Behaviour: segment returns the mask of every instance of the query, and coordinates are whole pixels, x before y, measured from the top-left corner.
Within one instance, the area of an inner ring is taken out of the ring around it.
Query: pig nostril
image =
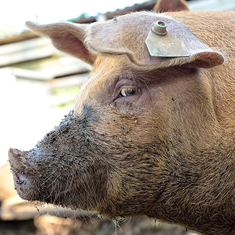
[[[15,182],[20,185],[22,184],[26,185],[28,181],[28,179],[23,172],[17,172],[16,174],[17,180]]]

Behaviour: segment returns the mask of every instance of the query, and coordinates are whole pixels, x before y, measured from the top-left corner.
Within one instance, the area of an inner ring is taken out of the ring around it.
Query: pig
[[[158,0],[155,6],[154,7],[153,11],[156,12],[162,12],[160,13],[171,11],[186,11],[190,10],[188,5],[186,1],[184,0]]]
[[[32,22],[27,23],[28,27],[36,33],[50,38],[56,48],[93,65],[92,71],[80,90],[73,109],[64,118],[59,125],[50,132],[29,151],[9,149],[9,159],[17,193],[25,200],[49,203],[82,211],[94,211],[104,217],[115,220],[137,216],[143,216],[179,225],[190,230],[207,235],[235,234],[235,157],[234,152],[235,68],[235,44],[234,37],[235,11],[213,12],[196,12],[186,11],[157,14],[152,12],[141,12],[128,14],[109,21],[86,24],[76,24],[64,22],[42,25]],[[167,33],[184,43],[189,55],[171,57],[151,55],[145,41],[157,21],[166,26]]]

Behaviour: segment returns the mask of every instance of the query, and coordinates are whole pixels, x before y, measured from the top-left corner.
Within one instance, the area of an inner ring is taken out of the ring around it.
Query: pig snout
[[[105,184],[107,177],[105,173],[106,166],[100,160],[93,156],[96,152],[92,150],[92,138],[95,138],[95,133],[89,130],[90,126],[89,122],[94,122],[94,116],[91,117],[92,121],[88,118],[75,116],[72,111],[54,130],[46,134],[44,138],[30,151],[22,151],[15,149],[9,149],[9,160],[13,176],[15,187],[20,197],[30,201],[38,201],[46,203],[51,203],[76,209],[81,208],[86,210],[94,207],[91,202],[99,202],[104,198],[105,190]],[[90,116],[88,112],[86,116]]]
[[[8,153],[9,161],[11,166],[11,170],[12,170],[15,187],[19,195],[24,199],[28,199],[28,198],[27,194],[29,190],[27,188],[32,187],[30,179],[32,177],[28,177],[37,174],[35,171],[35,164],[30,160],[32,159],[37,155],[35,149],[33,149],[30,151],[21,151],[17,149],[13,149],[11,148]]]

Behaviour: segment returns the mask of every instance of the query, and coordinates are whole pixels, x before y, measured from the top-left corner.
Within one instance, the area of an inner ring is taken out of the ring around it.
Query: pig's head
[[[191,199],[196,204],[206,195],[200,194],[197,187],[208,175],[204,169],[202,153],[208,156],[207,160],[214,161],[210,156],[210,147],[217,144],[219,133],[218,123],[214,109],[211,85],[209,80],[202,71],[223,63],[223,58],[220,53],[214,51],[204,44],[184,25],[166,16],[150,13],[136,13],[105,22],[86,25],[67,23],[59,23],[47,25],[28,23],[28,27],[39,34],[50,37],[54,46],[93,65],[93,69],[88,79],[82,87],[73,109],[55,129],[48,133],[31,151],[9,150],[9,158],[17,192],[23,199],[40,201],[77,209],[96,211],[102,215],[112,218],[140,215],[145,215],[172,222],[188,224],[184,221],[176,220],[177,216],[181,218],[179,208],[192,220],[197,221],[194,217],[194,204],[187,205]],[[190,57],[168,58],[151,57],[145,44],[145,40],[154,23],[159,20],[166,22],[168,31],[184,42],[190,54]]]

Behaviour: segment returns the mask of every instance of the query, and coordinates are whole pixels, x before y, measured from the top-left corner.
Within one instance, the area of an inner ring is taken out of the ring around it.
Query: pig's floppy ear
[[[208,68],[222,64],[224,60],[223,56],[219,52],[215,51],[198,39],[192,31],[188,27],[173,19],[162,14],[139,12],[119,17],[115,20],[92,24],[86,39],[86,43],[90,51],[94,53],[109,54],[113,54],[120,55],[124,54],[128,56],[131,62],[143,69],[156,69],[187,64],[188,66],[197,67]],[[189,56],[179,57],[165,57],[151,56],[145,43],[147,37],[156,21],[164,21],[167,25],[167,31],[175,37],[182,41],[185,45],[189,53]]]
[[[44,25],[38,25],[40,24],[33,22],[30,21],[26,22],[27,27],[37,34],[40,35],[48,37],[51,39],[53,45],[59,50],[69,54],[82,60],[92,65],[96,57],[95,55],[89,52],[84,43],[84,41],[86,37],[86,29],[90,26],[83,24],[75,24],[67,22],[63,22]]]

